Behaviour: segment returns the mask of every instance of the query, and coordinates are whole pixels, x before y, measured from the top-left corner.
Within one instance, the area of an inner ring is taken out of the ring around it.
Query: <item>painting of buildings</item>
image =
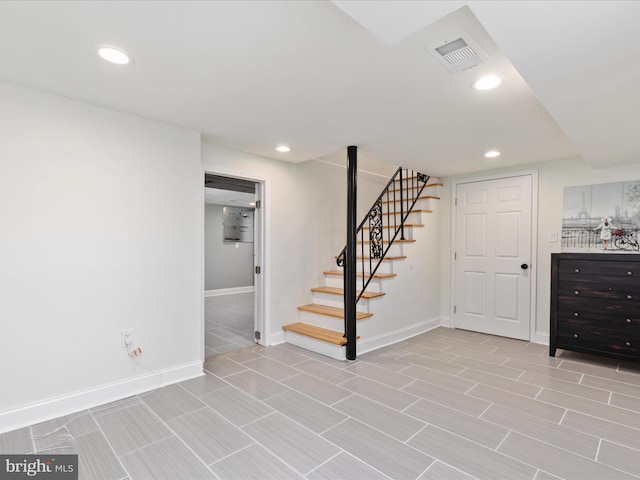
[[[629,237],[635,238],[640,228],[640,181],[632,181],[569,187],[564,188],[563,220],[562,231],[562,250],[594,250],[603,248],[598,227],[607,219],[618,230],[624,231]],[[616,242],[614,237],[612,244],[616,250],[627,249],[627,244],[623,242]]]

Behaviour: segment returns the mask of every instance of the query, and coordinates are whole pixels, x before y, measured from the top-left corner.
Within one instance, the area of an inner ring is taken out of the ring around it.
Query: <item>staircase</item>
[[[414,231],[425,227],[426,218],[433,210],[434,202],[440,199],[439,190],[442,185],[438,180],[407,169],[399,168],[376,201],[357,230],[357,296],[356,319],[358,323],[369,321],[374,316],[375,304],[385,297],[384,286],[386,282],[400,281],[394,271],[394,264],[405,260],[411,247],[415,242]],[[337,269],[324,272],[324,286],[311,288],[313,303],[299,307],[299,322],[283,326],[286,342],[340,360],[344,360],[346,342],[344,322],[344,279],[343,270],[346,247],[336,258]]]

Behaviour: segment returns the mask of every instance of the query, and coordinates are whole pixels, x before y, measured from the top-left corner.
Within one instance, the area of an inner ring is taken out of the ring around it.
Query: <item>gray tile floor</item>
[[[640,477],[640,366],[565,351],[550,359],[545,346],[470,332],[440,328],[414,338],[362,356],[356,362],[338,362],[286,344],[270,348],[254,347],[211,358],[205,366],[208,375],[77,414],[0,435],[0,453],[54,452],[79,454],[81,478],[112,479],[362,479],[587,479],[610,480]]]
[[[205,357],[233,351],[254,345],[254,303],[255,294],[254,292],[205,297]]]

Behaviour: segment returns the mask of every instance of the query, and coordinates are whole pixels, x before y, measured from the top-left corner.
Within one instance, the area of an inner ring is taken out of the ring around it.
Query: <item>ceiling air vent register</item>
[[[487,54],[473,38],[466,32],[459,35],[456,35],[430,46],[425,49],[440,63],[452,73],[456,74],[474,67],[489,60]]]

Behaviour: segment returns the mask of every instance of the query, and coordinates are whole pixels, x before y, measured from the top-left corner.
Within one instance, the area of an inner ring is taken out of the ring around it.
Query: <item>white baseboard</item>
[[[448,328],[452,328],[451,318],[447,316],[448,317],[440,317],[440,326],[446,327]]]
[[[385,333],[374,337],[359,340],[357,346],[357,354],[359,355],[368,352],[402,341],[433,329],[441,325],[441,317],[428,320],[414,325],[390,332]]]
[[[70,394],[49,399],[0,413],[0,433],[6,432],[37,423],[53,419],[118,400],[203,375],[203,362],[194,362],[178,366],[153,372]]]
[[[208,297],[224,295],[255,292],[255,286],[244,286],[242,287],[237,287],[220,289],[212,290],[204,290],[204,297]]]
[[[550,339],[550,334],[538,333],[536,332],[533,339],[532,338],[531,342],[545,345],[549,345]]]
[[[269,336],[269,341],[270,343],[266,346],[273,346],[284,343],[285,342],[285,338],[284,331],[280,329],[281,330],[276,333],[274,333]]]
[[[346,358],[345,352],[346,350],[344,346],[336,345],[326,342],[304,335],[299,334],[291,331],[287,331],[285,337],[287,343],[291,344],[310,351],[338,360],[345,360]]]

